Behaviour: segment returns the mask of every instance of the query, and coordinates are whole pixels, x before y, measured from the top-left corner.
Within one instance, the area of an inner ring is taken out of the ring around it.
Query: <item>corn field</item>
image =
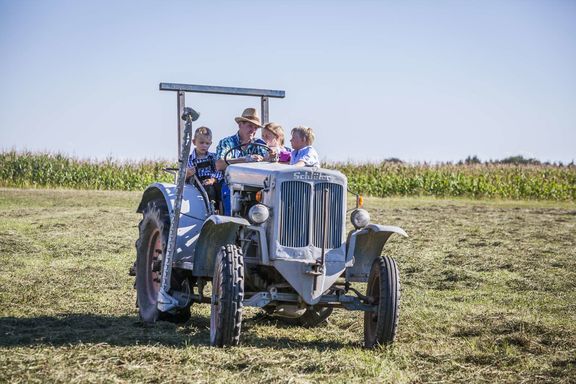
[[[364,195],[380,197],[397,196],[419,196],[553,200],[576,201],[576,165],[522,165],[486,163],[482,164],[412,164],[384,162],[379,164],[327,163],[324,167],[339,170],[347,176],[350,190]],[[60,154],[29,152],[6,151],[0,153],[0,187],[89,189],[108,190],[142,190],[148,185],[156,181],[172,182],[174,177],[162,170],[167,167],[174,167],[175,163],[167,161],[154,161],[122,162],[109,159],[102,161],[81,160]]]
[[[160,161],[120,162],[110,159],[99,161],[82,160],[59,154],[8,151],[0,154],[0,186],[7,187],[32,188],[56,188],[79,189],[116,190],[139,190],[156,181],[173,181],[174,177],[162,170],[166,167],[171,167],[175,165]]]
[[[329,166],[347,175],[350,188],[368,195],[381,197],[388,196],[424,196],[515,199],[564,200],[576,200],[576,166],[493,164],[448,164],[434,165],[420,164],[414,165],[389,163],[379,164],[334,164]]]

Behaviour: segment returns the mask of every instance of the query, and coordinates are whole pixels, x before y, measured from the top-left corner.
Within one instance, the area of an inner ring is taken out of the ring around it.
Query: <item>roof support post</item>
[[[177,139],[178,137],[178,159],[182,161],[181,156],[182,138],[184,133],[185,125],[185,121],[181,118],[184,114],[185,102],[185,92],[180,90],[177,93],[177,108],[178,134]]]
[[[262,121],[262,125],[268,124],[269,120],[269,100],[267,96],[262,96],[261,99],[261,109]]]

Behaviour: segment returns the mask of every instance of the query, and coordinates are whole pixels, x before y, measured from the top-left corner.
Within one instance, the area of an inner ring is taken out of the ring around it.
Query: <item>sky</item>
[[[136,160],[177,158],[176,94],[157,89],[160,82],[285,90],[285,99],[270,99],[270,120],[280,123],[288,134],[297,125],[311,126],[316,134],[315,147],[324,161],[376,162],[393,157],[412,162],[457,161],[476,154],[481,160],[500,159],[515,155],[566,163],[576,160],[576,0],[348,1],[326,0],[288,1],[128,1],[0,0],[0,150],[25,150],[59,152],[81,158]],[[236,133],[235,118],[247,107],[260,107],[258,97],[187,94],[185,103],[201,113],[195,126],[206,125],[214,131],[213,151],[219,139]]]

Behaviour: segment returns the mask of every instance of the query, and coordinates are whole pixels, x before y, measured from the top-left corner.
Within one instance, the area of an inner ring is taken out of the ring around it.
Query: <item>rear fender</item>
[[[212,215],[204,222],[197,241],[194,253],[194,264],[192,272],[194,276],[198,276],[211,278],[213,275],[216,257],[221,248],[227,244],[235,244],[240,228],[249,226],[250,224],[247,220],[242,218],[217,215]]]
[[[192,184],[185,184],[183,194],[181,210],[181,214],[204,221],[208,215],[208,210],[201,192]],[[148,202],[158,198],[163,198],[167,205],[170,216],[173,216],[175,198],[176,196],[176,187],[174,184],[164,183],[155,183],[148,186],[144,192],[140,203],[137,209],[137,212],[142,213]]]
[[[170,196],[174,194],[175,186],[172,184],[159,183],[155,183],[148,186],[144,192],[141,200],[136,211],[141,214],[149,201],[155,200],[161,198],[166,202],[170,215],[172,215],[173,211],[173,205]]]
[[[383,248],[391,235],[395,233],[403,236],[408,237],[406,233],[402,228],[394,226],[385,226],[374,224],[370,224],[364,228],[355,231],[351,231],[348,237],[347,248],[347,262],[346,277],[348,281],[355,282],[366,282],[373,262],[375,258],[380,257]]]

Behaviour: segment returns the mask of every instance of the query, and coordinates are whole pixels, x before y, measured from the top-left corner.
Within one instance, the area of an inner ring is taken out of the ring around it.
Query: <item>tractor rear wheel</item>
[[[139,238],[136,243],[137,252],[136,265],[136,281],[137,303],[141,320],[145,323],[153,323],[157,320],[165,320],[173,322],[186,322],[190,317],[190,307],[179,309],[169,312],[160,312],[157,308],[157,299],[161,283],[162,269],[170,225],[170,219],[167,206],[163,198],[149,201],[143,212],[143,218],[139,225]],[[178,284],[173,273],[171,285]]]
[[[232,244],[228,244],[222,248],[218,254],[215,265],[212,283],[211,313],[210,322],[210,345],[220,347],[238,345],[240,336],[243,308],[242,303],[244,296],[244,270],[242,254],[240,248]]]
[[[373,262],[367,285],[367,291],[366,295],[372,298],[375,311],[371,312],[365,312],[364,317],[364,339],[365,347],[371,348],[380,345],[389,344],[393,342],[396,335],[399,315],[400,291],[399,273],[394,259],[386,256],[383,256],[378,258]]]

